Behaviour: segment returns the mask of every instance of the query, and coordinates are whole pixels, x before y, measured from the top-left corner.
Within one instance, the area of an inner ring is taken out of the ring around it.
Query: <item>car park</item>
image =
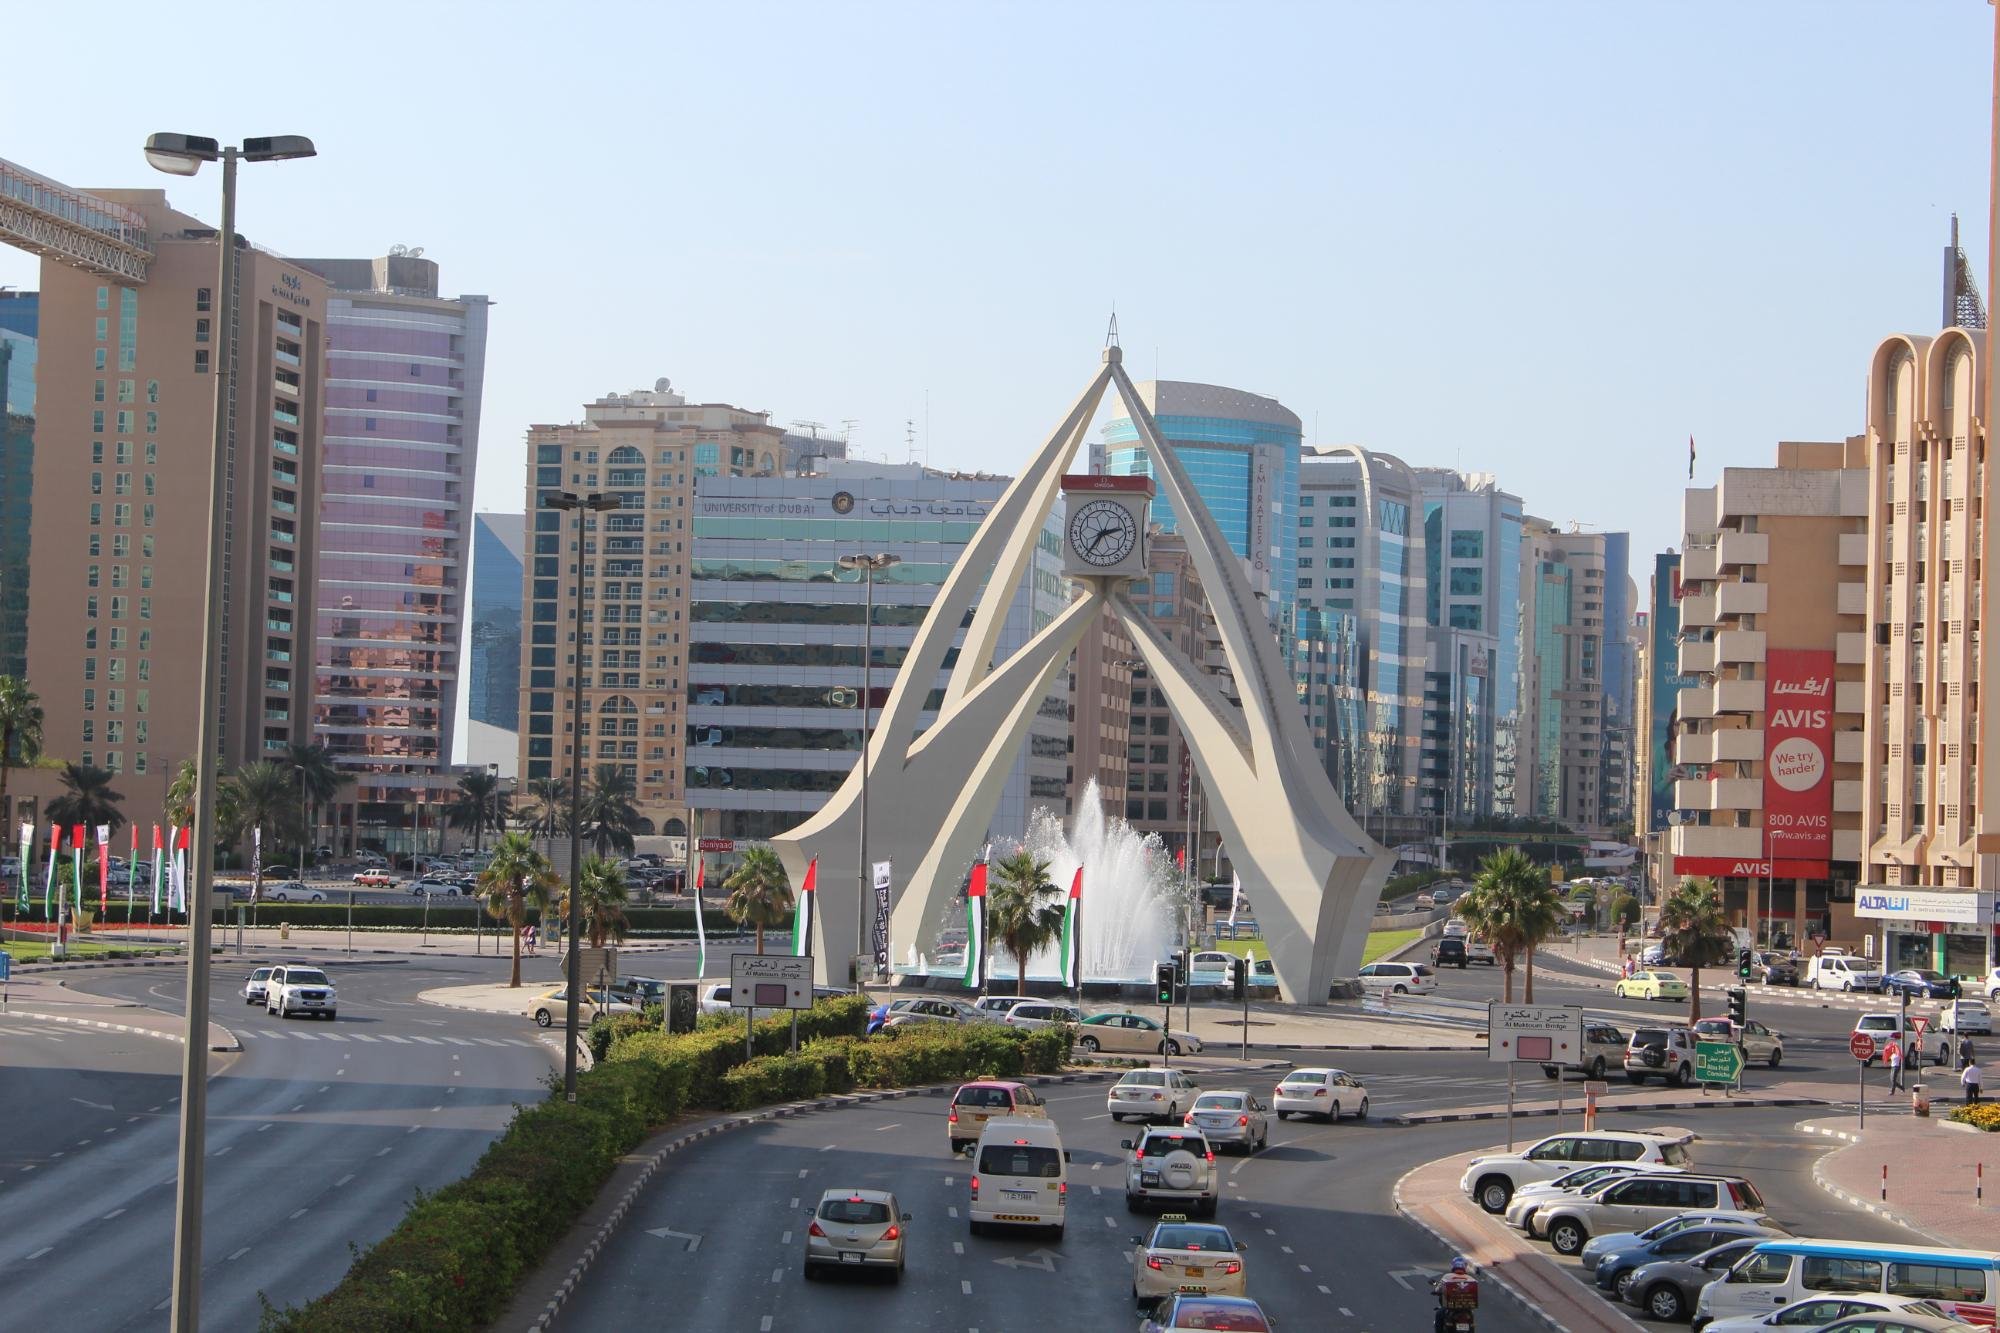
[[[1545,1063],[1541,1067],[1546,1077],[1553,1079],[1565,1072],[1576,1072],[1590,1079],[1603,1080],[1609,1068],[1622,1067],[1628,1040],[1626,1034],[1611,1024],[1588,1019],[1583,1026],[1583,1043],[1577,1060],[1567,1064]]]
[[[1060,1237],[1066,1225],[1068,1160],[1057,1126],[1051,1120],[1001,1117],[986,1121],[974,1151],[974,1171],[969,1181],[968,1219],[971,1233],[978,1236],[994,1226],[1051,1229]]]
[[[1400,962],[1376,962],[1360,968],[1359,978],[1364,988],[1391,994],[1423,994],[1436,990],[1438,983],[1436,973],[1427,964]]]
[[[267,966],[254,969],[243,985],[241,993],[246,1002],[250,1004],[263,1003],[266,998],[267,981],[273,969]]]
[[[1717,1220],[1698,1214],[1688,1225],[1669,1229],[1657,1235],[1635,1235],[1606,1247],[1593,1262],[1586,1256],[1579,1256],[1586,1272],[1591,1273],[1597,1287],[1623,1297],[1631,1279],[1643,1265],[1659,1260],[1694,1257],[1730,1241],[1755,1241],[1789,1234],[1749,1215],[1740,1221]],[[1745,1245],[1741,1252],[1746,1254],[1751,1246]]]
[[[1890,973],[1882,979],[1882,990],[1885,995],[1900,995],[1915,999],[1951,1000],[1958,998],[1961,988],[1959,981],[1934,970],[1911,968]]]
[[[1125,1188],[1127,1210],[1135,1211],[1147,1204],[1177,1203],[1188,1205],[1195,1216],[1214,1217],[1220,1191],[1213,1147],[1199,1131],[1175,1126],[1150,1128],[1138,1140],[1122,1140],[1122,1145],[1131,1155],[1127,1165]]]
[[[1112,1011],[1087,1016],[1079,1025],[1074,1040],[1075,1047],[1086,1052],[1177,1055],[1199,1053],[1203,1047],[1200,1040],[1191,1032],[1163,1027],[1158,1021],[1143,1015]]]
[[[1368,1117],[1369,1101],[1367,1089],[1348,1072],[1335,1068],[1307,1067],[1289,1071],[1274,1088],[1271,1106],[1281,1121],[1293,1115],[1313,1117],[1331,1122],[1348,1113],[1363,1121]]]
[[[1714,1333],[1761,1333],[1765,1330],[1791,1330],[1795,1333],[1828,1328],[1845,1319],[1882,1312],[1928,1318],[1943,1314],[1939,1306],[1920,1298],[1873,1294],[1869,1295],[1815,1295],[1781,1307],[1767,1314],[1759,1313],[1704,1322],[1697,1316],[1696,1325]]]
[[[1066,1005],[1031,1000],[1025,1003],[1014,1006],[1008,1010],[1002,1021],[1007,1026],[1030,1030],[1059,1024],[1078,1025],[1081,1021],[1081,1014],[1075,1009]]]
[[[1471,1158],[1460,1180],[1461,1189],[1490,1213],[1504,1213],[1515,1189],[1526,1183],[1551,1179],[1582,1163],[1654,1162],[1686,1167],[1693,1161],[1688,1147],[1695,1135],[1682,1129],[1662,1127],[1643,1131],[1588,1130],[1549,1135],[1517,1153],[1479,1155]]]
[[[371,850],[364,850],[357,853],[354,858],[355,865],[362,867],[386,867],[388,863],[387,857],[379,852]]]
[[[806,1234],[802,1276],[809,1281],[830,1270],[882,1271],[893,1281],[900,1280],[906,1264],[906,1234],[911,1215],[902,1211],[893,1193],[871,1189],[831,1189],[824,1192],[817,1207],[809,1211],[810,1221]]]
[[[1184,1107],[1191,1106],[1200,1091],[1182,1070],[1168,1068],[1147,1068],[1128,1072],[1106,1091],[1107,1111],[1115,1123],[1129,1116],[1142,1120],[1178,1121]]]
[[[1661,1163],[1621,1162],[1599,1167],[1600,1173],[1584,1183],[1560,1190],[1549,1191],[1545,1182],[1524,1186],[1507,1205],[1504,1216],[1509,1225],[1535,1239],[1543,1237],[1538,1221],[1542,1209],[1573,1197],[1595,1197],[1616,1182],[1634,1175],[1659,1172],[1674,1173],[1685,1172],[1685,1167]]]
[[[1262,1150],[1268,1143],[1268,1109],[1253,1093],[1240,1090],[1203,1090],[1183,1117],[1183,1123],[1189,1128],[1199,1130],[1214,1147],[1234,1146],[1246,1154]]]
[[[324,972],[316,967],[286,964],[274,966],[265,981],[265,1001],[268,1014],[286,1018],[295,1013],[326,1016],[330,1021],[337,1016],[337,990]]]
[[[1589,1188],[1635,1173],[1640,1169],[1637,1163],[1594,1163],[1559,1175],[1549,1180],[1527,1183],[1515,1191],[1504,1212],[1504,1219],[1509,1227],[1517,1230],[1524,1229],[1529,1213],[1554,1196],[1579,1193]]]
[[[1614,984],[1614,994],[1619,998],[1674,1001],[1687,999],[1689,994],[1686,982],[1673,973],[1647,969],[1621,979]]]
[[[1930,1302],[1948,1315],[1965,1306],[1970,1319],[1990,1320],[2000,1291],[2000,1252],[1967,1248],[1798,1238],[1761,1242],[1722,1279],[1704,1288],[1697,1303],[1696,1326],[1761,1312],[1809,1298],[1835,1296],[1878,1300],[1891,1294]]]
[[[1734,1042],[1742,1052],[1745,1064],[1762,1064],[1776,1069],[1782,1061],[1784,1036],[1755,1020],[1748,1020],[1739,1026],[1726,1017],[1713,1017],[1699,1020],[1693,1029],[1698,1040]]]
[[[1048,1119],[1046,1105],[1028,1085],[1008,1080],[980,1080],[966,1083],[956,1090],[948,1107],[947,1123],[948,1147],[955,1153],[963,1152],[975,1145],[988,1121],[1000,1118]]]
[[[262,887],[263,902],[320,902],[325,900],[325,894],[296,880],[274,884],[267,883]]]
[[[1944,1007],[1939,1016],[1938,1031],[1962,1035],[1989,1035],[1993,1032],[1991,1012],[1985,1002],[1972,999],[1960,999]]]
[[[1178,1294],[1167,1298],[1140,1326],[1139,1333],[1195,1333],[1200,1330],[1229,1330],[1233,1333],[1272,1333],[1275,1327],[1258,1303],[1251,1298],[1214,1295]]]
[[[1190,1222],[1184,1214],[1164,1214],[1149,1235],[1132,1235],[1132,1294],[1135,1304],[1142,1309],[1174,1294],[1217,1294],[1242,1296],[1245,1292],[1244,1244],[1237,1241],[1227,1228],[1218,1224]]]
[[[1622,1299],[1654,1320],[1673,1322],[1689,1318],[1703,1287],[1719,1278],[1755,1246],[1757,1237],[1740,1235],[1695,1256],[1655,1258],[1632,1272],[1622,1287]]]
[[[1582,1198],[1543,1208],[1537,1219],[1552,1248],[1561,1255],[1576,1256],[1594,1233],[1602,1232],[1633,1232],[1692,1210],[1728,1210],[1762,1214],[1765,1208],[1762,1196],[1742,1177],[1651,1174],[1622,1180],[1593,1198]]]
[[[1652,1078],[1685,1087],[1693,1085],[1696,1038],[1694,1032],[1686,1027],[1635,1028],[1629,1040],[1623,1063],[1628,1080],[1636,1085]]]
[[[566,986],[554,988],[535,998],[524,1012],[540,1027],[549,1028],[559,1017],[567,1021],[568,990]],[[581,998],[579,1009],[585,1021],[600,1014],[611,1015],[640,1013],[640,1009],[635,1005],[615,998],[605,989],[585,990]]]

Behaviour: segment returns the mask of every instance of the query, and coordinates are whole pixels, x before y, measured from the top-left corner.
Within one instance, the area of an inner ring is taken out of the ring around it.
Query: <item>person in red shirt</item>
[[[1450,1271],[1432,1284],[1437,1306],[1434,1322],[1434,1333],[1446,1333],[1454,1312],[1472,1310],[1477,1308],[1479,1285],[1477,1279],[1471,1274],[1467,1260],[1461,1256],[1452,1259]]]
[[[1898,1040],[1892,1036],[1884,1048],[1883,1054],[1890,1073],[1890,1092],[1902,1091],[1904,1087],[1903,1078],[1903,1050]]]

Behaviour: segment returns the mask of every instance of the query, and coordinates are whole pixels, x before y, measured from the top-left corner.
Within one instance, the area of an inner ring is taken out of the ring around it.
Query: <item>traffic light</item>
[[[1189,953],[1184,950],[1177,950],[1173,956],[1173,979],[1176,989],[1184,988],[1189,982]]]
[[[1747,992],[1743,987],[1730,988],[1727,993],[1730,1021],[1738,1027],[1745,1025],[1747,1010]]]
[[[1752,951],[1747,948],[1739,949],[1737,970],[1739,978],[1747,981],[1752,976]]]
[[[1171,963],[1161,963],[1156,965],[1156,980],[1157,1002],[1164,1006],[1172,1006],[1175,989],[1176,965]]]
[[[1244,999],[1247,991],[1248,960],[1241,956],[1233,958],[1230,966],[1231,1000],[1240,1001]]]

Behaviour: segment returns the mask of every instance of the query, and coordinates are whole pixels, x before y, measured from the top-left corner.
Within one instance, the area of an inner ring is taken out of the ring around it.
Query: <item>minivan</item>
[[[1701,1289],[1694,1326],[1698,1330],[1718,1319],[1769,1312],[1794,1301],[1823,1295],[1882,1294],[1923,1298],[1969,1322],[1991,1326],[2000,1294],[2000,1252],[1897,1244],[1803,1239],[1761,1242],[1722,1278]]]
[[[991,1227],[1030,1227],[1051,1229],[1060,1237],[1066,1224],[1068,1159],[1056,1124],[1052,1120],[1002,1117],[986,1121],[975,1149],[968,1213],[971,1234],[982,1235]]]
[[[1817,989],[1848,991],[1879,991],[1882,986],[1882,972],[1878,965],[1868,959],[1846,955],[1831,955],[1823,953],[1808,963],[1807,984]]]

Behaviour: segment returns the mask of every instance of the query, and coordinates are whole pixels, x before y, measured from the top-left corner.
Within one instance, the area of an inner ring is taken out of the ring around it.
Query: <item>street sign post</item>
[[[1696,1045],[1695,1073],[1697,1081],[1705,1085],[1716,1084],[1730,1085],[1737,1081],[1742,1071],[1744,1062],[1741,1049],[1734,1042],[1718,1041],[1698,1041]]]
[[[1507,1121],[1509,1151],[1513,1146],[1514,1073],[1516,1064],[1523,1061],[1556,1065],[1558,1081],[1558,1115],[1560,1123],[1562,1087],[1561,1077],[1566,1067],[1579,1061],[1582,1052],[1583,1012],[1581,1006],[1511,1004],[1491,1001],[1488,1007],[1488,1060],[1509,1064],[1509,1087]]]
[[[1865,1072],[1868,1062],[1875,1058],[1876,1044],[1871,1034],[1856,1032],[1850,1035],[1849,1044],[1850,1053],[1857,1062],[1857,1105],[1858,1127],[1865,1127]]]

